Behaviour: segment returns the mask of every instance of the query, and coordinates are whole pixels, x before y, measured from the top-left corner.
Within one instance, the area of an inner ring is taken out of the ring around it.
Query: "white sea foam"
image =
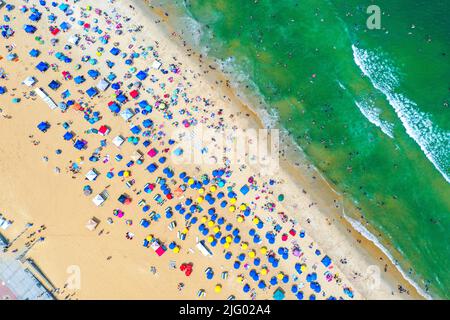
[[[355,103],[363,115],[373,124],[381,129],[383,133],[393,139],[393,125],[387,121],[380,119],[381,110],[375,107],[371,101],[364,100],[362,101],[355,101]]]
[[[382,251],[394,265],[399,271],[402,275],[417,291],[421,295],[428,300],[432,300],[432,297],[426,292],[416,283],[414,282],[400,266],[391,254],[380,242],[377,237],[370,232],[362,223],[357,220],[350,217],[344,214],[344,218],[352,225],[352,227],[368,240],[370,241]]]
[[[429,114],[419,111],[416,103],[412,101],[402,94],[397,92],[399,85],[399,80],[395,68],[390,64],[388,60],[364,49],[360,49],[353,45],[352,47],[354,60],[363,73],[368,77],[375,88],[384,94],[389,103],[393,108],[401,121],[407,133],[419,146],[429,160],[440,173],[446,181],[450,183],[450,172],[449,174],[450,154],[447,149],[450,145],[450,132],[446,132],[433,123]]]

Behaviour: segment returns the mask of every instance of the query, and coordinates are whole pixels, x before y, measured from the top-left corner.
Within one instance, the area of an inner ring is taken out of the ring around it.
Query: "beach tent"
[[[32,49],[29,53],[30,56],[35,58],[39,56],[40,55],[40,51],[36,49]]]
[[[79,150],[81,150],[85,148],[87,144],[87,142],[83,140],[77,140],[74,145],[75,148]]]
[[[139,92],[138,90],[134,90],[129,93],[132,98],[135,99],[139,97]]]
[[[110,84],[106,79],[101,79],[97,85],[97,88],[101,91],[103,91],[107,90]]]
[[[205,256],[211,256],[213,255],[211,251],[205,246],[204,241],[205,240],[200,240],[202,241],[197,242],[196,246],[199,251]]]
[[[74,35],[70,37],[68,41],[70,42],[68,43],[71,43],[75,45],[79,45],[78,44],[80,40],[80,37],[78,35]]]
[[[96,170],[95,169],[91,169],[86,175],[86,179],[92,182],[93,181],[95,181],[98,176],[98,174]]]
[[[29,16],[29,20],[35,22],[39,21],[41,18],[41,13],[36,10],[36,11]]]
[[[36,82],[37,81],[33,78],[35,77],[30,76],[26,78],[23,82],[23,84],[29,87],[32,87]]]
[[[120,49],[119,49],[115,47],[113,47],[110,51],[111,54],[115,56],[119,55],[120,53]]]
[[[127,98],[124,94],[121,94],[117,96],[116,99],[119,103],[123,104],[127,102],[128,99]]]
[[[100,74],[97,70],[91,69],[87,72],[88,75],[95,80]]]
[[[136,75],[137,78],[142,81],[146,79],[148,75],[147,73],[143,71],[139,71]]]
[[[276,289],[273,295],[274,300],[283,300],[285,298],[285,294],[283,290],[281,288],[277,288],[279,289]]]
[[[53,90],[57,90],[61,85],[58,81],[54,80],[52,80],[49,84],[48,86]]]
[[[97,89],[96,89],[93,87],[89,88],[86,92],[86,93],[90,98],[95,97],[98,93]]]
[[[119,113],[120,111],[120,107],[117,103],[113,102],[110,102],[108,105],[109,108],[111,112],[115,113]]]
[[[44,72],[48,70],[49,69],[49,65],[45,62],[40,62],[36,67],[39,71]]]
[[[328,256],[324,256],[322,260],[321,261],[324,266],[327,267],[331,264],[331,260]]]
[[[84,77],[82,76],[78,76],[74,78],[74,82],[77,84],[80,84],[86,81]]]
[[[47,122],[42,122],[38,124],[37,128],[41,131],[45,133],[50,127],[50,124]]]
[[[247,185],[243,185],[240,190],[240,192],[244,195],[246,195],[249,191],[249,187]]]
[[[62,22],[60,25],[61,30],[66,31],[70,29],[71,27],[71,25],[70,24],[66,22]]]
[[[70,132],[66,132],[63,137],[65,139],[63,140],[70,141],[74,136],[74,134]]]
[[[36,32],[37,28],[35,26],[29,25],[25,25],[24,28],[25,32],[28,33],[32,34]]]

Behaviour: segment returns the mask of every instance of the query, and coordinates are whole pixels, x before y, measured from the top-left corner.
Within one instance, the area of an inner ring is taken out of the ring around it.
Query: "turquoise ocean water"
[[[367,8],[373,2],[360,0],[250,0],[159,0],[152,3],[174,14],[177,26],[193,44],[211,57],[221,60],[226,70],[232,70],[236,81],[244,82],[260,99],[279,125],[288,131],[310,160],[345,197],[359,208],[362,216],[369,221],[373,233],[382,235],[380,239],[410,278],[433,297],[450,298],[450,147],[450,34],[449,1],[409,0],[377,0],[377,4],[381,10],[381,30],[369,30],[366,26]]]

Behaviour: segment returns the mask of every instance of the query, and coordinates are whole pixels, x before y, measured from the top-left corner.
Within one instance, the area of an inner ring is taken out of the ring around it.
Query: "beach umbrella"
[[[263,289],[267,288],[266,287],[266,284],[262,279],[258,284],[258,288]]]
[[[296,297],[298,300],[302,300],[303,298],[303,292],[302,291],[298,291],[296,295]]]
[[[230,260],[232,256],[232,253],[231,252],[227,252],[225,255],[225,259],[228,260]]]
[[[233,266],[235,270],[236,269],[239,269],[240,267],[240,262],[239,261],[235,261]]]

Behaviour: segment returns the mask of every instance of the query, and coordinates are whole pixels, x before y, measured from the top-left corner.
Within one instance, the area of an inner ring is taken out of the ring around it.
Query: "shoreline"
[[[306,184],[308,187],[308,198],[312,194],[313,201],[319,201],[314,199],[315,197],[324,202],[323,198],[327,198],[332,201],[333,195],[326,196],[327,192],[321,185],[317,186],[318,182],[314,178],[314,181],[307,181],[310,176],[317,174],[314,170],[310,175],[306,169],[302,174],[297,166],[293,166],[287,161],[282,161],[283,173],[287,178],[285,179],[290,178],[292,186],[292,183],[298,187],[298,191],[300,191],[300,187],[298,181],[301,181],[300,185],[306,188]],[[231,104],[233,109],[240,110],[239,112],[252,114],[246,118],[248,118],[247,122],[248,121],[257,126],[262,126],[263,124],[261,120],[258,116],[258,113],[251,109],[250,103],[245,103],[240,96],[235,94],[232,88],[227,88],[221,85],[224,94],[228,97],[231,96],[233,101],[240,100],[240,105]],[[367,241],[363,240],[360,247],[358,245],[358,254],[363,256],[371,262],[375,261],[378,264],[376,257],[383,256],[381,250],[367,240]],[[353,232],[351,236],[345,232],[345,219],[340,226],[341,222],[339,220],[337,224],[333,223],[333,229],[334,235],[336,230],[340,230],[341,236],[342,236],[341,240],[346,242],[344,243],[349,244],[352,242],[348,239],[356,240],[358,237],[353,236]],[[226,79],[226,75],[219,72],[215,70],[208,70],[212,73],[208,73],[208,75],[202,75],[202,79],[207,78],[207,81],[211,81],[207,85],[212,88],[214,83],[214,81]],[[333,215],[337,215],[334,217],[343,220],[342,213],[337,210],[326,209],[323,213],[322,210],[317,210],[323,215],[317,219],[321,220],[328,218]],[[401,279],[403,283],[403,277],[399,273],[396,268],[392,265],[392,269],[389,265],[389,271],[386,277],[392,277],[393,282]],[[315,227],[311,227],[308,233],[312,235],[313,239],[317,241],[317,238],[322,239],[327,239],[323,236],[328,232],[323,230],[322,231],[322,237],[314,234]],[[44,262],[45,257],[37,256],[33,258],[41,262],[42,260],[43,270],[47,272],[47,267],[43,264],[47,264],[50,262],[46,261]],[[183,57],[183,62],[187,61],[192,62],[193,65],[198,64],[194,59],[199,57],[196,55],[193,57],[189,58],[184,55]],[[375,252],[380,251],[380,254],[374,254],[370,257],[368,256],[366,251],[370,251],[371,246]],[[408,298],[417,298],[417,293],[414,288],[410,289],[411,296]],[[324,245],[318,241],[321,248],[325,249],[327,253],[331,255],[330,250],[327,245]],[[152,23],[151,26],[159,29],[159,32],[165,33],[164,27],[160,27]],[[337,262],[340,260],[333,256],[333,260],[341,269],[344,267]],[[141,4],[145,6],[141,0],[136,0],[132,3],[137,5]],[[71,191],[79,195],[79,191],[80,190],[76,191],[75,186],[71,186]],[[216,74],[224,77],[223,78],[213,79],[212,74]],[[291,177],[294,177],[294,174],[302,176],[302,180],[299,177],[297,181]],[[61,273],[59,270],[59,275],[56,282],[61,284]],[[50,278],[52,278],[52,274],[50,271],[53,269],[56,273],[55,268],[50,268],[48,273]],[[169,41],[171,45],[172,43],[176,43],[172,37],[166,41]],[[297,219],[302,219],[306,218],[299,214],[298,217],[295,215]],[[181,50],[181,54],[185,53],[180,45],[176,44]],[[83,207],[91,210],[86,204],[83,204]],[[108,243],[103,243],[104,248],[107,248]],[[66,180],[68,185],[70,183],[70,179],[63,179]],[[73,232],[77,232],[75,226],[72,229]],[[355,287],[359,292],[358,286],[362,286],[357,284]],[[332,214],[325,214],[326,211],[330,211]],[[80,200],[84,202],[90,202],[85,199]],[[351,270],[347,270],[346,274],[350,274]],[[189,65],[183,65],[183,68],[189,67]],[[395,284],[391,286],[395,291]],[[321,195],[319,197],[315,196],[316,193]],[[206,70],[208,67],[208,63],[203,63],[206,64]],[[354,280],[349,282],[353,285]],[[147,11],[152,11],[148,8],[146,8]],[[102,251],[100,250],[96,250],[97,253]],[[330,189],[327,193],[332,193]],[[294,206],[292,210],[297,210]],[[170,56],[168,56],[168,60],[170,60]],[[206,60],[210,58],[202,58]],[[57,185],[61,185],[60,181]],[[149,21],[152,18],[148,17]],[[199,69],[204,70],[204,67]],[[57,178],[52,178],[53,181]],[[357,232],[357,231],[352,228],[354,230],[352,231]],[[147,27],[150,24],[146,24]],[[290,168],[293,171],[289,171]],[[324,228],[321,225],[320,228]],[[409,288],[407,281],[407,287]],[[400,296],[404,298],[404,295]],[[292,168],[288,167],[291,165]],[[349,224],[348,220],[346,223]],[[78,198],[82,197],[80,195]],[[302,225],[304,222],[302,220]],[[327,205],[330,207],[330,204]],[[176,52],[177,54],[180,52]],[[324,179],[324,183],[326,182]],[[329,189],[329,185],[327,188]],[[349,277],[346,278],[350,279]],[[29,167],[32,168],[32,166]],[[287,194],[287,192],[284,193]]]
[[[392,282],[402,282],[406,281],[406,287],[414,299],[433,299],[428,293],[424,292],[420,286],[407,276],[405,272],[400,265],[394,263],[394,259],[387,248],[382,245],[373,233],[366,229],[377,241],[372,240],[365,232],[359,231],[354,224],[355,220],[365,228],[363,224],[358,219],[350,218],[345,214],[345,210],[352,211],[357,213],[358,211],[352,202],[352,207],[348,208],[344,208],[342,200],[343,196],[335,190],[335,186],[323,176],[305,155],[299,146],[294,142],[290,136],[283,134],[284,139],[289,139],[289,145],[297,150],[286,148],[284,151],[289,154],[281,162],[281,168],[293,176],[299,181],[302,181],[303,185],[308,184],[305,178],[317,175],[321,177],[313,182],[320,185],[314,187],[309,183],[310,190],[317,189],[313,197],[316,202],[323,194],[327,194],[328,201],[337,196],[340,205],[343,208],[340,210],[325,204],[321,200],[323,208],[321,212],[325,217],[329,216],[323,211],[330,210],[329,218],[339,218],[339,228],[343,234],[351,234],[348,238],[355,241],[360,237],[364,240],[359,243],[361,253],[374,263],[380,266],[386,262],[389,270],[388,276]],[[240,101],[242,109],[252,114],[260,128],[267,128],[266,123],[262,118],[261,112],[267,112],[262,106],[258,113],[252,106],[252,98],[248,97],[248,93],[255,97],[253,102],[256,103],[256,99],[260,99],[252,92],[247,92],[236,93],[237,88],[233,84],[233,79],[230,78],[228,72],[224,73],[221,66],[215,59],[206,55],[201,58],[207,61],[206,65],[213,65],[214,67],[209,75],[211,83],[218,81],[227,83],[231,83],[231,87],[221,87],[227,92]],[[167,30],[162,30],[170,37],[174,29],[170,23],[171,17],[170,11],[168,17],[164,15],[164,10],[160,8],[152,9],[148,3],[148,0],[133,0],[140,3],[156,17],[160,17]],[[177,33],[179,39],[175,39],[175,42],[182,50],[187,48],[181,44],[181,36]],[[313,168],[313,172],[309,174],[305,168],[310,166]],[[190,44],[186,44],[190,49],[195,50]],[[359,234],[356,237],[351,233]],[[383,263],[378,262],[381,258]],[[294,163],[300,163],[296,166]]]

